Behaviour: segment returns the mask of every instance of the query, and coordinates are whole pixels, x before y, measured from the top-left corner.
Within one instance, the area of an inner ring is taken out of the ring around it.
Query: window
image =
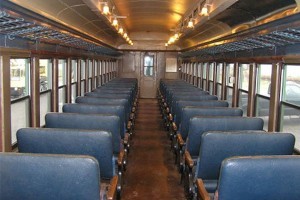
[[[229,104],[229,106],[232,106],[232,100],[233,88],[233,84],[235,80],[234,73],[234,64],[232,63],[228,64],[227,63],[226,70],[226,95],[227,93],[226,99]]]
[[[66,60],[60,59],[58,65],[58,70],[59,92],[59,112],[62,112],[62,108],[64,104],[65,102],[66,104]]]
[[[29,59],[10,59],[10,84],[11,100],[26,96],[27,95],[29,94],[29,68],[30,62],[29,64]]]
[[[272,64],[260,64],[258,65],[257,74],[257,85],[256,104],[256,116],[261,117],[264,121],[264,129],[267,130],[268,128],[269,113],[270,97],[271,78],[272,70]]]
[[[217,81],[216,79],[217,85],[217,95],[219,99],[221,99],[222,85],[222,81],[223,67],[223,63],[218,63],[217,66]]]
[[[21,128],[29,127],[30,112],[29,81],[30,64],[30,60],[26,58],[17,58],[13,59],[10,59],[10,79],[11,89],[10,87],[11,95],[11,144],[13,145],[17,142],[16,135],[17,130]]]
[[[243,110],[243,115],[246,116],[247,114],[248,95],[249,77],[249,64],[241,64],[239,67],[239,108],[240,106]]]
[[[154,60],[154,56],[146,55],[144,57],[144,76],[153,76]]]
[[[52,61],[49,59],[40,59],[40,93],[41,91],[40,98],[40,125],[43,126],[45,125],[45,114],[51,111],[51,101],[52,75]]]
[[[281,113],[281,121],[280,130],[285,132],[289,132],[294,134],[296,138],[296,142],[295,147],[299,149],[300,149],[300,76],[299,71],[300,65],[285,65],[283,69],[282,83],[282,90]]]
[[[166,72],[177,72],[177,58],[166,58]]]

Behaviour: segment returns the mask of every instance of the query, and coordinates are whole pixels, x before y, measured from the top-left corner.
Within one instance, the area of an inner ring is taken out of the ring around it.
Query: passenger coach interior
[[[0,200],[31,200],[38,199],[49,200],[144,199],[243,200],[262,199],[267,200],[300,199],[300,25],[300,0],[71,0],[0,0]]]

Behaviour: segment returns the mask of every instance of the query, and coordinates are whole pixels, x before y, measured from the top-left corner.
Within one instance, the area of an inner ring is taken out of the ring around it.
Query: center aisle
[[[170,143],[166,135],[166,132],[163,128],[161,115],[159,109],[158,103],[156,99],[139,99],[139,105],[135,127],[135,132],[133,140],[133,144],[128,159],[128,165],[127,170],[125,173],[122,197],[122,200],[142,199],[145,200],[160,199],[181,200],[185,199],[182,185],[179,184],[180,177],[175,165],[174,164],[174,157],[170,149]]]

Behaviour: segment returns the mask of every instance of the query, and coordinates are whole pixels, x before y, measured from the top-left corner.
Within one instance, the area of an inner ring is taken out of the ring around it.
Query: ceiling
[[[154,46],[158,44],[165,49],[164,42],[175,32],[171,30],[177,27],[182,19],[186,21],[195,10],[199,4],[206,1],[212,3],[213,7],[209,17],[205,17],[195,14],[195,21],[198,22],[194,29],[188,30],[185,27],[181,38],[175,45],[183,49],[192,47],[219,37],[227,35],[232,33],[240,27],[249,28],[256,26],[258,22],[267,17],[279,12],[289,9],[293,9],[297,7],[296,0],[262,0],[258,1],[248,0],[106,0],[111,7],[115,6],[114,15],[126,16],[126,19],[120,19],[122,25],[128,32],[130,37],[138,35],[140,37],[133,38],[133,42],[139,44],[138,40],[142,40],[143,35],[147,35],[147,46],[152,41]],[[101,14],[99,6],[99,0],[10,0],[10,1],[41,15],[51,19],[83,33],[113,47],[119,47],[127,42],[120,36],[105,16]],[[137,48],[143,48],[142,44]]]

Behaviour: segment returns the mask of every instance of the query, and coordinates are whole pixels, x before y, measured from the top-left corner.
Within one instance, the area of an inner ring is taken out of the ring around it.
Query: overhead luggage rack
[[[203,58],[205,57],[225,55],[226,53],[246,51],[250,52],[255,50],[264,48],[269,49],[274,49],[278,47],[282,47],[290,45],[300,44],[300,39],[299,16],[295,15],[293,19],[289,20],[288,16],[284,21],[275,22],[271,22],[269,26],[267,25],[263,27],[258,26],[248,30],[244,32],[234,34],[209,42],[202,44],[200,44],[193,49],[187,51],[182,53],[182,57],[199,57]],[[275,29],[273,23],[277,23]]]
[[[18,16],[14,16],[8,11],[4,10],[0,10],[0,34],[5,35],[8,40],[13,40],[17,38],[29,39],[29,40],[48,43],[53,44],[69,47],[81,49],[89,51],[93,51],[97,53],[109,55],[118,55],[119,52],[100,45],[86,39],[78,36],[66,31],[59,30],[55,30],[54,28],[41,25],[37,24],[36,22],[32,22]]]

